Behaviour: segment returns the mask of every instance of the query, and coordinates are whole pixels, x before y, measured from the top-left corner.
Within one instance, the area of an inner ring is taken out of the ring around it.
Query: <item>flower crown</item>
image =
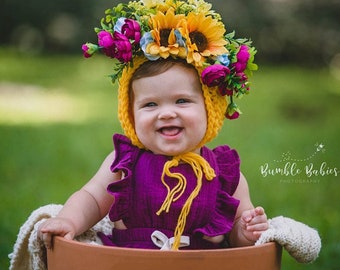
[[[249,83],[248,79],[257,68],[257,64],[253,63],[256,50],[252,45],[251,39],[235,39],[235,32],[227,33],[220,15],[211,9],[211,5],[203,0],[190,0],[186,1],[168,0],[141,0],[129,2],[127,5],[122,3],[105,11],[105,16],[101,21],[101,28],[95,28],[98,38],[98,44],[86,43],[81,47],[86,58],[90,57],[99,50],[109,57],[115,60],[114,72],[111,76],[113,82],[120,78],[125,67],[133,66],[133,59],[137,56],[144,56],[149,60],[154,61],[161,58],[165,59],[169,57],[184,59],[190,64],[202,70],[201,75],[202,82],[209,87],[217,87],[221,95],[229,98],[228,107],[225,116],[230,119],[238,118],[240,111],[233,99],[249,93]]]

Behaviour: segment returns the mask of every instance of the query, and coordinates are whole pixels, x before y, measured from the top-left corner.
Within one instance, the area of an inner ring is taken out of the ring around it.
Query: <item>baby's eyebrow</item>
[[[138,106],[142,106],[146,104],[146,103],[155,102],[158,100],[154,97],[150,97],[152,96],[148,97],[143,97],[139,99],[134,99],[134,103]]]
[[[177,93],[179,94],[175,94],[172,96],[176,99],[177,98],[183,98],[192,99],[197,98],[198,94],[184,93]]]

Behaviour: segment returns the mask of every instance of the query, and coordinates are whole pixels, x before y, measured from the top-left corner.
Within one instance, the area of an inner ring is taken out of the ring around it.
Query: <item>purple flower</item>
[[[98,46],[94,44],[90,43],[87,43],[82,45],[82,49],[84,57],[88,58],[92,56],[98,49]]]
[[[249,50],[248,52],[248,47],[245,45],[241,45],[238,52],[236,56],[237,58],[237,62],[232,64],[232,65],[235,69],[236,72],[239,73],[243,72],[246,69],[248,61],[250,57]]]
[[[237,73],[241,73],[242,72],[246,69],[247,65],[247,63],[239,62],[235,62],[237,63],[233,63],[233,65],[232,65]]]
[[[128,38],[124,35],[117,32],[116,31],[113,35],[113,41],[111,46],[109,47],[104,47],[103,50],[106,55],[112,58],[115,58],[122,62],[126,63],[130,61],[132,58],[132,46]]]
[[[233,95],[233,90],[228,88],[227,84],[225,83],[223,83],[219,85],[219,91],[221,95],[222,96],[226,96],[224,95],[231,96]]]
[[[141,38],[141,30],[140,26],[137,21],[130,19],[125,19],[125,23],[122,25],[120,34],[124,34],[128,39],[134,40],[138,44]]]
[[[227,114],[225,115],[227,119],[233,120],[238,118],[240,114],[236,111],[234,111],[234,112],[230,114],[229,113],[225,113]]]
[[[250,55],[248,49],[249,48],[245,45],[241,45],[239,49],[239,53],[238,51],[237,56],[238,62],[245,63],[247,63],[249,59]]]
[[[108,48],[112,46],[114,42],[113,38],[110,32],[105,31],[101,31],[97,34],[98,36],[98,44],[99,46],[104,48]]]
[[[223,83],[224,82],[226,77],[230,72],[229,68],[220,64],[216,64],[209,66],[203,70],[202,75],[201,73],[202,81],[203,83],[210,87],[215,86],[217,86]]]
[[[246,81],[248,79],[245,73],[243,72],[239,72],[241,73],[236,73],[236,75],[239,79],[240,82]]]
[[[225,115],[225,117],[231,120],[236,119],[239,117],[240,113],[240,111],[235,103],[234,104],[233,102],[228,105],[227,111]]]
[[[87,45],[88,44],[83,44],[82,47],[83,54],[85,58],[88,58],[92,56],[93,55],[88,52],[89,48]]]

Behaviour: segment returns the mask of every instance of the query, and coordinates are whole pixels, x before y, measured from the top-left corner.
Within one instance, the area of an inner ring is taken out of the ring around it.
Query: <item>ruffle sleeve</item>
[[[123,175],[121,180],[114,182],[108,185],[107,189],[108,193],[114,196],[114,202],[110,210],[109,215],[111,221],[116,221],[122,219],[127,216],[129,207],[129,203],[131,202],[131,192],[132,170],[136,153],[136,147],[131,144],[130,140],[126,137],[119,134],[114,134],[113,138],[115,153],[115,157],[113,162],[111,166],[111,171],[114,172],[122,171]]]
[[[240,201],[232,196],[234,193],[238,185],[240,176],[240,160],[236,151],[226,146],[219,146],[212,151],[216,165],[216,173],[218,176],[219,183],[217,192],[215,210],[212,215],[209,222],[204,227],[196,229],[194,233],[201,233],[208,236],[215,236],[225,234],[231,231],[234,221],[237,209]]]

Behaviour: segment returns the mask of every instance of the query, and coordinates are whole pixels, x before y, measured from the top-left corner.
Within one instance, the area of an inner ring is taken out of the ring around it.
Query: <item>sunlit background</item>
[[[322,252],[316,262],[310,265],[303,265],[296,262],[284,251],[282,269],[338,269],[338,259],[340,255],[340,215],[339,211],[340,177],[335,171],[340,171],[340,130],[339,126],[340,76],[340,0],[229,0],[223,1],[213,0],[213,8],[221,13],[228,32],[235,30],[238,36],[251,38],[258,50],[256,61],[260,67],[252,82],[250,94],[238,102],[243,112],[239,120],[226,122],[220,135],[209,146],[228,144],[237,149],[241,157],[243,174],[247,177],[253,202],[264,207],[269,217],[282,215],[296,219],[318,229],[323,242]],[[93,28],[98,25],[105,9],[122,1],[59,0],[53,1],[36,1],[4,0],[0,9],[0,183],[1,212],[0,235],[0,269],[7,269],[9,264],[8,255],[11,251],[20,227],[34,209],[50,203],[64,203],[70,194],[80,187],[95,173],[103,159],[112,150],[111,135],[121,131],[116,114],[116,85],[112,85],[108,76],[113,65],[107,58],[99,56],[85,60],[80,49],[82,43],[97,41]],[[285,165],[284,158],[303,170],[308,166],[313,166],[314,174],[309,178],[305,172],[297,176],[276,174],[264,177],[261,169],[266,163],[271,168],[280,168]],[[323,174],[320,168],[323,163],[328,169],[328,174]]]

